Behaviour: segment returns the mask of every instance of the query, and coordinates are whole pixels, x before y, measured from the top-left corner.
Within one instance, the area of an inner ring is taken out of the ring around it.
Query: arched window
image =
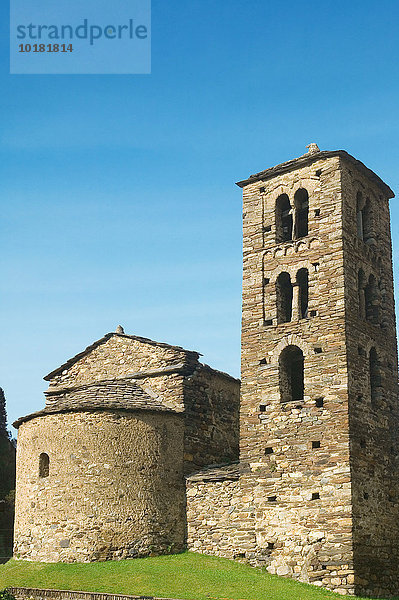
[[[360,191],[357,193],[356,202],[357,224],[357,237],[362,240],[364,239],[363,216],[363,209],[365,204],[362,193]]]
[[[291,345],[285,348],[280,355],[279,362],[279,374],[280,396],[281,402],[298,401],[304,399],[304,356],[302,351],[299,347]]]
[[[365,275],[363,269],[360,269],[358,273],[358,295],[359,311],[359,315],[361,319],[366,319],[366,311],[365,290],[365,286],[366,282]]]
[[[369,370],[370,386],[371,402],[374,403],[378,400],[379,392],[381,385],[381,377],[378,358],[377,352],[374,347],[370,349],[369,360]]]
[[[45,478],[44,477],[49,477],[49,466],[50,462],[48,454],[44,453],[41,453],[39,457],[39,477]]]
[[[357,234],[358,238],[365,241],[369,240],[374,237],[373,230],[372,218],[371,203],[369,198],[365,199],[363,196],[362,192],[358,191],[356,199],[357,225]]]
[[[278,277],[276,283],[277,316],[277,324],[290,322],[292,318],[293,287],[291,281],[290,275],[284,271]]]
[[[309,203],[309,198],[307,190],[303,188],[301,188],[296,191],[294,198],[295,214],[295,237],[296,239],[304,237],[308,235],[308,225]]]
[[[377,324],[379,323],[380,312],[379,307],[379,293],[376,280],[374,276],[370,274],[370,276],[364,291],[365,299],[365,315],[367,320],[372,323]]]
[[[298,300],[299,318],[304,319],[308,317],[308,305],[309,293],[308,289],[309,283],[308,284],[309,277],[308,270],[305,268],[299,270],[296,277],[296,281],[298,286]]]
[[[277,198],[276,205],[276,242],[279,243],[287,241],[292,240],[293,229],[293,225],[292,208],[287,194],[282,194]]]
[[[372,221],[372,216],[370,199],[367,198],[362,212],[363,216],[363,238],[366,242],[374,237]]]

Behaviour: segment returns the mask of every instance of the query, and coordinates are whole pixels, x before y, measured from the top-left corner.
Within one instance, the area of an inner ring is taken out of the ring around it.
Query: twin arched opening
[[[281,353],[279,357],[279,377],[280,399],[281,403],[304,400],[304,355],[302,350],[298,346],[292,345],[288,345]],[[375,406],[379,399],[382,386],[382,380],[380,362],[376,347],[371,347],[368,358],[369,385],[371,404]]]
[[[278,324],[292,321],[294,319],[304,319],[308,317],[309,289],[309,272],[305,267],[297,271],[295,283],[291,282],[291,277],[289,273],[285,272],[280,273],[276,281],[277,322]]]
[[[364,319],[374,324],[379,324],[381,315],[379,287],[375,276],[371,274],[367,280],[363,269],[360,269],[358,273],[358,291],[359,313],[360,318]]]
[[[291,204],[287,194],[282,194],[277,198],[275,210],[276,220],[276,242],[280,243],[304,237],[308,235],[309,199],[307,189],[301,188],[295,192],[293,206]]]

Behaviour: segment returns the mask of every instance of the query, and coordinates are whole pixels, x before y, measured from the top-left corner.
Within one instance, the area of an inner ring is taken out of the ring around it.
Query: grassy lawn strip
[[[153,596],[187,600],[322,600],[342,597],[319,588],[270,575],[260,570],[228,560],[187,552],[182,554],[149,558],[119,561],[78,564],[55,564],[39,563],[11,560],[0,567],[0,590],[8,586],[72,590]]]

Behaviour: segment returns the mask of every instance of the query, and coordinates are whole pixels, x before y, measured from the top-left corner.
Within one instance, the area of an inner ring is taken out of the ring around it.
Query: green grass
[[[263,571],[233,561],[187,552],[182,554],[149,558],[95,563],[71,564],[36,563],[12,560],[0,566],[0,589],[11,586],[115,593],[137,595],[146,595],[186,600],[319,600],[343,597],[316,587],[273,576]]]

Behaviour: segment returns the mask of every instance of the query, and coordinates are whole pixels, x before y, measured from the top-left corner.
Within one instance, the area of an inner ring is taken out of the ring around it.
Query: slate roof
[[[165,343],[155,341],[148,338],[132,335],[124,334],[113,332],[107,334],[90,345],[84,350],[68,360],[63,364],[44,377],[44,380],[49,381],[55,376],[70,368],[70,367],[97,347],[109,340],[113,336],[131,339],[137,341],[164,348],[168,348],[176,350],[196,360],[202,355],[195,351],[187,350],[179,346],[175,346]]]
[[[43,415],[70,412],[81,412],[107,410],[115,410],[128,411],[145,410],[154,412],[171,412],[178,413],[183,411],[183,409],[169,407],[162,403],[161,399],[151,396],[141,387],[134,382],[123,380],[111,380],[109,381],[83,386],[64,393],[47,394],[48,402],[44,409],[20,418],[13,425],[16,429],[24,422]]]
[[[393,198],[395,194],[387,184],[375,173],[358,160],[344,150],[336,150],[334,151],[321,151],[312,153],[308,153],[292,160],[282,163],[252,175],[248,178],[242,181],[237,182],[237,185],[242,188],[249,184],[259,181],[264,181],[283,173],[300,168],[318,160],[338,156],[351,163],[367,177],[380,187],[389,198]]]

